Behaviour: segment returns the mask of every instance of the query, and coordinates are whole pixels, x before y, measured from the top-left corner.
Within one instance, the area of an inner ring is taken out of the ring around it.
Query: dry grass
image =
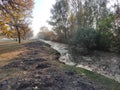
[[[11,41],[7,41],[5,42],[0,42],[0,67],[4,67],[3,66],[8,64],[14,60],[15,60],[15,58],[19,57],[20,54],[24,52],[27,52],[27,50],[25,46],[23,45],[26,43],[28,43],[28,41],[21,42],[23,43],[21,44],[16,43],[18,42]],[[0,82],[9,78],[20,77],[24,77],[25,76],[27,72],[14,68],[9,68],[7,69],[0,69]]]
[[[17,42],[11,41],[7,41],[9,42],[0,42],[0,67],[1,67],[9,63],[15,58],[17,58],[19,54],[25,52],[26,50],[26,49],[23,44],[18,44]],[[26,43],[25,41],[24,43]]]
[[[0,55],[0,65],[1,67],[11,62],[13,59],[18,57],[19,55],[20,54],[26,51],[26,49],[25,48],[21,48],[21,49],[14,51],[9,52],[1,54]]]
[[[15,51],[24,47],[24,45],[23,44],[28,42],[24,41],[23,43],[19,44],[17,43],[19,42],[11,41],[7,41],[5,42],[0,42],[0,55],[4,53],[6,53],[10,52]]]

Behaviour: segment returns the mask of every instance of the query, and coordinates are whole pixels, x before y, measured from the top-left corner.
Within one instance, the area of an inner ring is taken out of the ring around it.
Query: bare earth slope
[[[4,66],[0,68],[0,72],[2,72],[0,75],[0,90],[107,90],[107,89],[98,83],[90,80],[85,76],[83,75],[79,75],[75,72],[73,71],[69,71],[62,68],[63,64],[58,61],[60,54],[55,51],[56,50],[51,49],[49,45],[45,44],[42,42],[38,41],[34,41],[24,45],[27,49],[26,51],[21,53],[18,58],[15,58],[15,60],[7,65]]]

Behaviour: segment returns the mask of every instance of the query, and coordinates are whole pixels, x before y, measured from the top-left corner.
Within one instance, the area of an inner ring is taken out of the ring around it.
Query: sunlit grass
[[[13,40],[9,41],[0,42],[0,67],[1,67],[11,62],[13,59],[18,57],[18,55],[24,51],[25,51],[24,43],[27,43],[29,41],[24,41],[20,44],[17,43],[19,42],[11,41]]]
[[[23,44],[28,42],[29,41],[24,41],[20,44],[17,43],[19,42],[11,41],[7,41],[3,42],[0,42],[0,54],[7,53],[8,52],[15,51],[23,47],[24,45]]]

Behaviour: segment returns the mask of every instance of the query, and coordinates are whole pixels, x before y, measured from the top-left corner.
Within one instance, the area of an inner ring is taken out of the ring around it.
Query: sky
[[[40,31],[40,27],[44,26],[48,26],[46,27],[50,28],[50,25],[48,25],[47,20],[49,20],[49,18],[51,15],[50,8],[51,10],[52,6],[55,2],[55,0],[35,0],[35,3],[33,11],[33,16],[32,14],[33,18],[32,23],[32,27],[34,34],[34,36]]]

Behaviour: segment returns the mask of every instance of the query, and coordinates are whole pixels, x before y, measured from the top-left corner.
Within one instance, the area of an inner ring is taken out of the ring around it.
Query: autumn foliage
[[[21,41],[21,37],[24,38],[25,38],[25,35],[28,34],[26,33],[30,31],[30,27],[29,27],[31,20],[30,22],[31,16],[31,14],[34,2],[32,1],[34,0],[8,0],[4,2],[4,0],[3,1],[1,5],[0,3],[0,30],[2,34],[7,36],[9,38],[18,38],[19,40],[19,44]]]

